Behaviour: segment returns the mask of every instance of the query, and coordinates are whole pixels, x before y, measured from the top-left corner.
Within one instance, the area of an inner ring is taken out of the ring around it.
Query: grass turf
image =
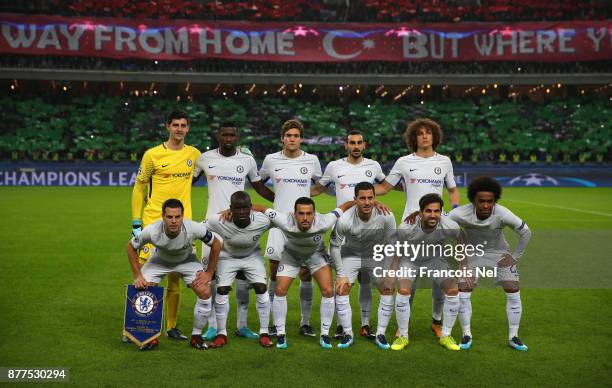
[[[227,348],[200,352],[190,349],[186,343],[161,338],[159,351],[138,353],[135,346],[120,343],[124,301],[124,284],[132,281],[124,249],[130,233],[130,188],[44,188],[2,187],[0,209],[4,219],[1,224],[0,277],[2,284],[0,310],[4,319],[0,347],[0,367],[71,367],[70,383],[81,385],[197,385],[234,386],[386,385],[452,386],[469,385],[589,386],[612,381],[612,328],[612,266],[608,261],[612,246],[612,189],[505,188],[501,202],[528,222],[535,235],[520,264],[524,310],[520,334],[530,349],[526,354],[511,350],[506,344],[507,330],[504,295],[500,289],[484,286],[474,292],[472,329],[475,339],[471,351],[451,352],[440,348],[429,330],[431,300],[428,289],[418,291],[412,315],[410,345],[402,352],[382,352],[369,341],[358,338],[351,349],[325,351],[318,346],[318,339],[298,336],[299,311],[298,284],[293,285],[289,295],[288,350],[263,349],[255,342],[230,335]],[[193,316],[194,293],[184,288],[178,325],[189,334]],[[204,212],[206,188],[193,189],[194,217],[199,220]],[[403,194],[394,192],[382,198],[400,216],[403,209]],[[351,295],[354,329],[360,325],[356,286]],[[334,198],[322,196],[316,199],[319,212],[334,208]],[[319,293],[315,289],[312,324],[318,330]],[[257,316],[252,295],[248,325],[257,330]],[[232,292],[232,305],[227,329],[235,328],[235,305]],[[375,290],[371,323],[375,326],[378,296]],[[393,318],[387,334],[391,337],[396,328]],[[458,322],[453,334],[460,337]]]

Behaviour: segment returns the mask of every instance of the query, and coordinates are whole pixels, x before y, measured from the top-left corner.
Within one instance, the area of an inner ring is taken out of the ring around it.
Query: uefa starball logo
[[[159,302],[157,298],[154,294],[146,290],[138,292],[132,300],[132,306],[133,310],[138,316],[145,317],[149,316],[154,313],[157,309]]]

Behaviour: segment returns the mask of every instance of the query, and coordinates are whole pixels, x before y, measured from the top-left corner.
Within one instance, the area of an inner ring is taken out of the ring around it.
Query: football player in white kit
[[[415,152],[398,159],[384,182],[375,186],[377,195],[387,194],[396,185],[403,184],[406,201],[402,220],[412,213],[419,210],[418,200],[424,195],[430,193],[436,193],[442,196],[444,186],[448,190],[451,204],[453,208],[459,206],[459,191],[456,186],[451,160],[446,156],[435,153],[437,146],[441,143],[443,134],[439,125],[431,119],[419,119],[409,123],[403,137],[407,145]],[[444,301],[444,295],[438,284],[432,282],[432,322],[431,329],[437,337],[441,337],[442,312]],[[411,295],[411,302],[414,297],[416,286],[415,281]]]
[[[253,210],[263,212],[270,220],[283,234],[286,239],[278,267],[275,297],[272,303],[272,310],[277,333],[277,349],[287,349],[287,344],[285,327],[287,311],[287,294],[290,286],[304,266],[316,280],[322,295],[320,307],[321,332],[320,345],[325,349],[331,349],[332,345],[328,333],[332,323],[335,305],[332,272],[328,262],[323,237],[326,232],[336,224],[337,220],[345,211],[354,205],[354,201],[345,203],[331,212],[323,215],[315,212],[315,203],[308,197],[300,197],[295,201],[293,212],[284,213],[259,205],[252,205]]]
[[[345,146],[348,156],[331,162],[327,165],[322,177],[311,190],[311,197],[322,193],[333,186],[336,197],[336,206],[348,201],[354,199],[356,186],[359,182],[380,183],[384,181],[385,177],[379,162],[363,157],[363,152],[367,146],[362,133],[357,130],[353,130],[348,133]],[[368,271],[363,270],[357,275],[360,283],[359,292],[359,300],[361,311],[361,324],[360,335],[372,339],[376,338],[369,325],[372,297],[371,284]],[[345,335],[342,325],[338,324],[334,338],[339,339]]]
[[[300,149],[304,129],[303,124],[298,120],[292,119],[287,121],[282,125],[281,136],[284,148],[280,151],[266,156],[260,170],[260,175],[264,182],[268,179],[272,180],[275,194],[274,203],[274,209],[280,212],[287,213],[293,211],[293,205],[299,197],[309,197],[311,184],[318,181],[322,175],[320,163],[317,156],[305,152]],[[300,334],[310,336],[316,336],[310,324],[310,319],[312,307],[313,293],[311,274],[303,268],[300,272],[300,303],[301,311]],[[278,266],[286,239],[284,234],[277,228],[272,228],[269,233],[265,253],[270,262],[270,279],[269,288],[270,300],[274,299],[276,284],[276,277]],[[272,336],[275,332],[275,327],[269,332]]]
[[[218,257],[221,250],[222,244],[203,224],[183,218],[184,212],[183,204],[177,199],[168,199],[162,205],[162,220],[153,223],[144,228],[138,236],[134,236],[127,245],[127,253],[134,278],[134,286],[140,289],[159,284],[164,276],[173,273],[178,273],[185,283],[189,287],[196,293],[197,299],[194,310],[194,324],[190,344],[194,348],[201,350],[208,347],[201,337],[202,331],[211,312],[211,280],[215,271]],[[212,248],[207,269],[197,260],[193,247],[193,243],[197,238]],[[141,266],[139,262],[138,251],[146,244],[152,244],[155,248],[150,258]],[[155,339],[142,347],[141,350],[151,350],[157,346],[159,340]]]
[[[217,283],[217,292],[215,298],[215,307],[218,329],[218,335],[210,345],[211,348],[219,348],[227,344],[227,335],[226,324],[229,311],[229,294],[232,284],[238,273],[243,273],[249,283],[254,288],[256,295],[256,304],[260,322],[259,339],[261,346],[267,348],[272,346],[268,331],[270,311],[270,301],[266,286],[266,270],[264,260],[260,248],[260,237],[270,228],[271,223],[267,216],[259,212],[251,212],[251,197],[244,191],[237,191],[231,195],[230,206],[231,220],[222,221],[215,217],[211,217],[206,223],[209,230],[221,236],[223,240],[223,248],[220,253],[216,271]]]
[[[519,287],[519,274],[517,268],[518,261],[523,254],[531,237],[531,232],[526,223],[505,207],[496,203],[501,197],[502,190],[500,185],[495,179],[487,177],[480,177],[472,181],[468,187],[468,197],[470,204],[461,206],[451,211],[448,216],[462,227],[465,232],[468,243],[473,245],[482,244],[484,248],[484,255],[468,257],[468,265],[470,269],[481,267],[495,268],[497,275],[497,283],[501,285],[506,293],[506,309],[509,326],[509,346],[517,350],[526,351],[527,347],[518,337],[519,326],[522,313],[522,306]],[[469,349],[472,344],[472,335],[470,325],[472,310],[470,296],[474,287],[460,280],[459,289],[459,319],[463,332],[463,338],[460,344],[461,349]],[[507,226],[520,236],[513,253],[502,232]]]
[[[394,245],[396,241],[396,229],[395,218],[391,212],[384,214],[375,207],[375,195],[373,185],[369,182],[360,182],[353,189],[356,205],[345,212],[338,220],[330,241],[330,253],[337,270],[336,281],[336,308],[339,324],[345,331],[338,348],[347,348],[353,344],[352,314],[349,298],[351,288],[357,278],[358,274],[364,274],[376,284],[381,294],[378,312],[378,325],[376,339],[377,346],[387,350],[389,346],[385,334],[392,313],[393,293],[393,283],[384,282],[382,277],[374,275],[374,268],[382,265],[372,259],[373,246],[377,244],[385,244]]]
[[[227,122],[221,124],[216,136],[219,148],[205,152],[197,159],[194,174],[194,183],[204,174],[208,185],[208,195],[206,220],[220,217],[217,213],[229,207],[231,195],[235,192],[244,190],[247,179],[259,195],[270,201],[274,201],[274,193],[263,182],[259,176],[254,158],[249,154],[245,154],[237,146],[239,135],[237,128],[233,123]],[[236,279],[237,319],[237,336],[253,339],[257,339],[258,335],[248,328],[247,323],[249,300],[248,283],[241,272]],[[213,340],[217,335],[216,321],[215,316],[211,315],[208,329],[204,336],[208,340]],[[209,249],[203,245],[202,256],[205,260],[209,254]],[[215,289],[213,281],[213,294]]]
[[[439,341],[440,345],[450,350],[461,350],[450,333],[453,327],[457,317],[459,307],[457,278],[449,275],[453,269],[449,264],[448,259],[442,254],[446,244],[454,241],[465,242],[459,225],[443,214],[443,199],[437,194],[431,193],[423,196],[419,201],[420,212],[414,223],[402,222],[398,229],[398,241],[421,247],[426,250],[415,257],[401,256],[398,267],[402,269],[405,276],[398,277],[398,294],[396,300],[396,314],[400,335],[394,342],[391,349],[396,350],[403,350],[408,344],[408,324],[410,319],[411,309],[409,298],[412,289],[412,285],[418,277],[423,276],[429,277],[441,287],[445,295],[443,310],[442,336]],[[464,259],[457,254],[457,259],[461,259],[464,265]]]

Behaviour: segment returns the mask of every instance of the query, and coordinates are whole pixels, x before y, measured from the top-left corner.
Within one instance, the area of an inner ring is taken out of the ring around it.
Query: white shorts
[[[242,258],[220,258],[217,263],[216,276],[217,286],[220,287],[231,286],[235,279],[238,272],[241,270],[250,284],[257,283],[267,284],[266,275],[266,270],[263,258],[258,249],[257,252],[249,256]]]
[[[397,277],[397,281],[405,280],[409,280],[413,282],[420,277],[431,279],[433,283],[441,286],[442,282],[448,279],[458,279],[454,276],[450,276],[456,271],[448,263],[447,259],[442,259],[436,258],[423,261],[412,261],[407,258],[402,258],[399,263],[398,269],[402,269],[402,276]]]
[[[389,269],[390,265],[390,260],[385,260],[378,262],[369,259],[365,264],[362,257],[351,255],[342,257],[342,261],[343,273],[336,276],[342,275],[348,278],[350,284],[354,284],[360,273],[361,275],[361,284],[366,284],[370,283],[376,285],[378,285],[383,278],[374,275],[374,267],[380,267],[384,269]]]
[[[178,263],[170,263],[159,258],[157,255],[153,254],[141,268],[141,273],[147,282],[160,283],[164,276],[171,273],[178,273],[189,288],[191,284],[195,279],[197,272],[203,270],[203,266],[197,259],[195,254],[190,255],[189,258],[182,262]]]
[[[502,255],[510,253],[503,251],[490,251],[492,252],[487,252],[482,256],[473,256],[468,259],[468,268],[474,273],[476,268],[491,268],[496,269],[497,273],[496,279],[496,283],[510,281],[519,282],[520,277],[516,264],[509,267],[498,267],[497,262],[502,259]],[[460,279],[459,282],[465,282],[465,279]],[[474,276],[476,281],[478,276]]]
[[[281,229],[277,228],[271,228],[269,231],[265,253],[265,255],[269,260],[276,261],[281,261],[281,257],[286,241],[285,235]]]
[[[304,260],[299,260],[295,258],[287,252],[283,250],[277,272],[277,276],[284,276],[294,278],[296,278],[299,272],[301,267],[307,267],[311,275],[313,274],[322,268],[329,265],[329,259],[324,252],[316,252],[311,256]]]

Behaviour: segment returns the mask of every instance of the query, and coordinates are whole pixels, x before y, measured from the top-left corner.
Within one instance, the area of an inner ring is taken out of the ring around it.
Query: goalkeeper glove
[[[142,231],[142,221],[140,220],[133,220],[132,225],[132,236],[134,237],[138,237]]]

